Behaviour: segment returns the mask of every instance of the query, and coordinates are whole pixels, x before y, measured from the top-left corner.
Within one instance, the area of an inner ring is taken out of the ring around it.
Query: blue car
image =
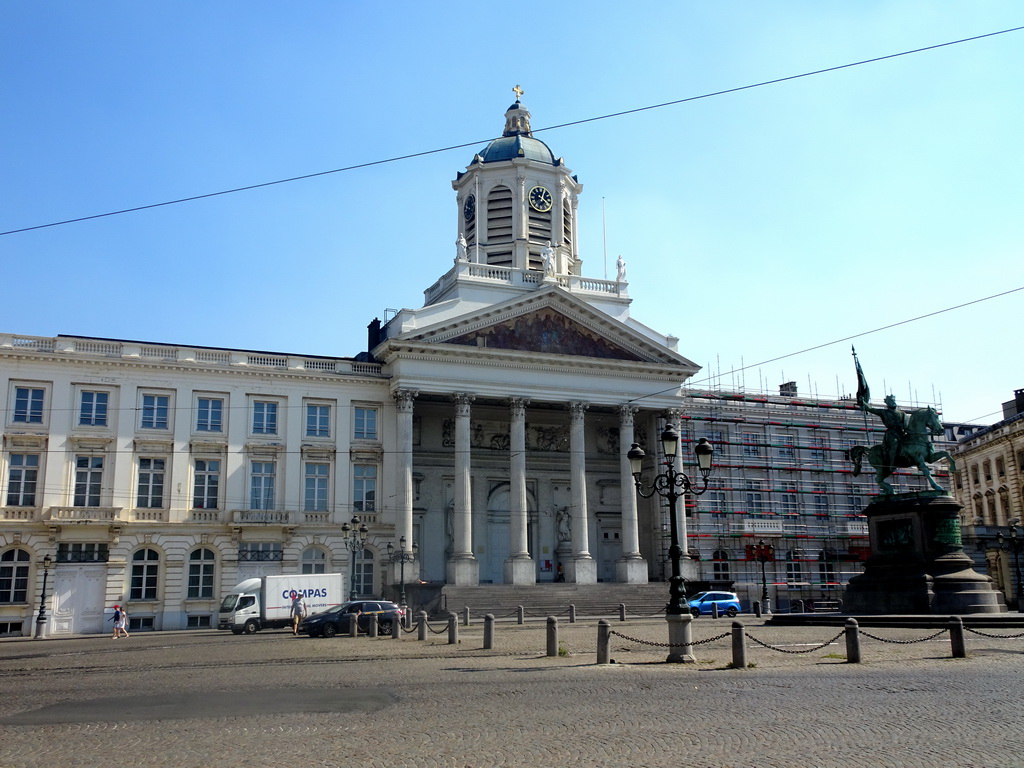
[[[694,618],[704,615],[712,615],[712,605],[717,605],[719,615],[734,617],[741,611],[740,601],[735,593],[714,591],[707,591],[696,594],[688,600],[688,605]]]

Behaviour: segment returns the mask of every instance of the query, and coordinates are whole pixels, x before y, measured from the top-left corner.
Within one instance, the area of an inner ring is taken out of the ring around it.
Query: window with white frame
[[[137,497],[136,506],[140,508],[162,508],[164,499],[164,484],[166,460],[162,458],[141,457],[139,460]]]
[[[165,394],[149,393],[143,393],[141,397],[139,425],[141,429],[167,430],[169,426],[170,396]]]
[[[224,398],[198,396],[196,400],[195,413],[195,432],[206,432],[221,433],[223,430]]]
[[[5,550],[0,556],[0,604],[26,603],[30,568],[30,555],[28,551],[18,548]]]
[[[835,568],[837,557],[836,553],[830,550],[823,550],[819,555],[819,574],[823,584],[832,584],[836,582],[836,570]]]
[[[782,481],[779,486],[779,508],[781,513],[787,515],[795,515],[799,514],[800,508],[800,499],[797,490],[797,483],[789,481]]]
[[[352,554],[356,557],[354,570],[353,587],[356,595],[362,596],[374,594],[374,556],[373,552],[365,548]]]
[[[281,543],[277,542],[239,542],[238,559],[241,561],[281,561],[283,558],[283,549]]]
[[[811,445],[811,457],[813,461],[824,461],[827,459],[830,445],[830,439],[828,434],[820,431],[812,436]]]
[[[252,461],[250,479],[250,510],[271,510],[275,509],[276,462],[270,461]]]
[[[43,424],[46,389],[41,387],[23,386],[16,386],[14,390],[14,406],[12,410],[12,422],[20,424]]]
[[[328,463],[310,462],[305,462],[304,507],[304,511],[328,511],[329,484],[330,478],[330,467]]]
[[[756,433],[746,432],[741,434],[741,441],[744,443],[743,448],[743,455],[746,457],[760,457],[762,454],[761,444],[763,443],[763,435]]]
[[[803,563],[801,560],[802,554],[799,550],[789,550],[786,555],[786,575],[787,583],[792,584],[802,583],[805,581]]]
[[[7,494],[6,505],[13,506],[35,507],[37,498],[36,494],[38,475],[40,463],[40,455],[32,453],[11,453],[9,457]]]
[[[257,435],[276,435],[278,432],[278,402],[274,401],[261,401],[257,400],[252,402],[252,434]]]
[[[712,555],[712,566],[713,576],[715,580],[729,580],[731,577],[731,572],[728,553],[724,550],[719,549],[714,551]]]
[[[303,551],[301,559],[301,572],[304,574],[317,574],[326,572],[326,554],[322,549],[316,548],[310,548]]]
[[[193,509],[219,509],[219,494],[221,463],[220,459],[195,459],[194,464],[193,493]]]
[[[763,514],[767,511],[764,499],[764,486],[762,481],[758,480],[748,480],[746,483],[746,510],[748,514],[757,515]]]
[[[824,516],[830,514],[830,497],[827,484],[823,483],[815,483],[813,487],[813,499],[815,514],[820,516]]]
[[[378,430],[377,423],[378,409],[369,407],[356,406],[354,410],[354,439],[370,440],[374,440],[378,439]]]
[[[778,454],[779,458],[792,460],[796,458],[796,437],[791,433],[783,433],[779,439],[779,443]]]
[[[305,437],[320,437],[325,438],[330,437],[330,423],[331,409],[330,405],[324,404],[306,404],[306,414]]]
[[[727,513],[726,504],[726,491],[709,489],[705,495],[699,498],[698,505],[715,518],[721,518],[725,517]]]
[[[353,511],[358,512],[375,512],[375,506],[377,475],[377,465],[353,465]]]
[[[154,600],[158,599],[159,554],[155,549],[145,548],[135,552],[132,557],[132,562],[130,586],[130,600]]]
[[[109,392],[105,391],[82,390],[79,394],[79,405],[78,426],[103,427],[108,426]]]
[[[213,599],[215,582],[214,583],[216,556],[210,548],[200,548],[191,552],[189,556],[189,563],[187,597],[191,599]]]
[[[93,455],[77,455],[75,461],[75,476],[73,502],[74,506],[97,507],[101,506],[104,463],[104,457]]]

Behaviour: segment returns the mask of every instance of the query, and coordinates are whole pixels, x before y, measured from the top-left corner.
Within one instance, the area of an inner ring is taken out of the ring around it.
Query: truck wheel
[[[323,628],[322,633],[324,637],[329,638],[334,637],[337,633],[337,626],[332,623],[326,623]]]
[[[253,634],[259,630],[258,624],[255,620],[251,619],[244,624],[243,631],[247,634]]]
[[[381,635],[388,636],[392,635],[394,630],[394,626],[393,622],[379,622],[379,631]]]
[[[241,635],[243,631],[242,628],[234,628],[234,626],[231,630],[233,634],[237,635]]]

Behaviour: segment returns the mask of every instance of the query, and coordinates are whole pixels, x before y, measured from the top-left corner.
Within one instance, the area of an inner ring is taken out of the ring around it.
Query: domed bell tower
[[[465,240],[465,252],[460,246],[459,257],[475,263],[549,275],[581,275],[581,262],[578,254],[577,202],[582,186],[560,158],[556,159],[547,145],[532,135],[529,112],[519,100],[523,92],[516,86],[517,99],[505,112],[505,126],[502,136],[492,141],[453,182],[458,202],[458,237]],[[545,264],[545,252],[549,255],[550,265]]]

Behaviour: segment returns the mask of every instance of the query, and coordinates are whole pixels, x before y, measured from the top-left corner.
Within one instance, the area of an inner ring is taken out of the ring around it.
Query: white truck
[[[296,594],[303,596],[308,614],[320,613],[345,601],[344,574],[329,574],[307,574],[273,575],[248,579],[235,586],[231,593],[224,597],[219,609],[218,630],[230,630],[236,634],[251,634],[263,629],[291,627],[291,605]]]

